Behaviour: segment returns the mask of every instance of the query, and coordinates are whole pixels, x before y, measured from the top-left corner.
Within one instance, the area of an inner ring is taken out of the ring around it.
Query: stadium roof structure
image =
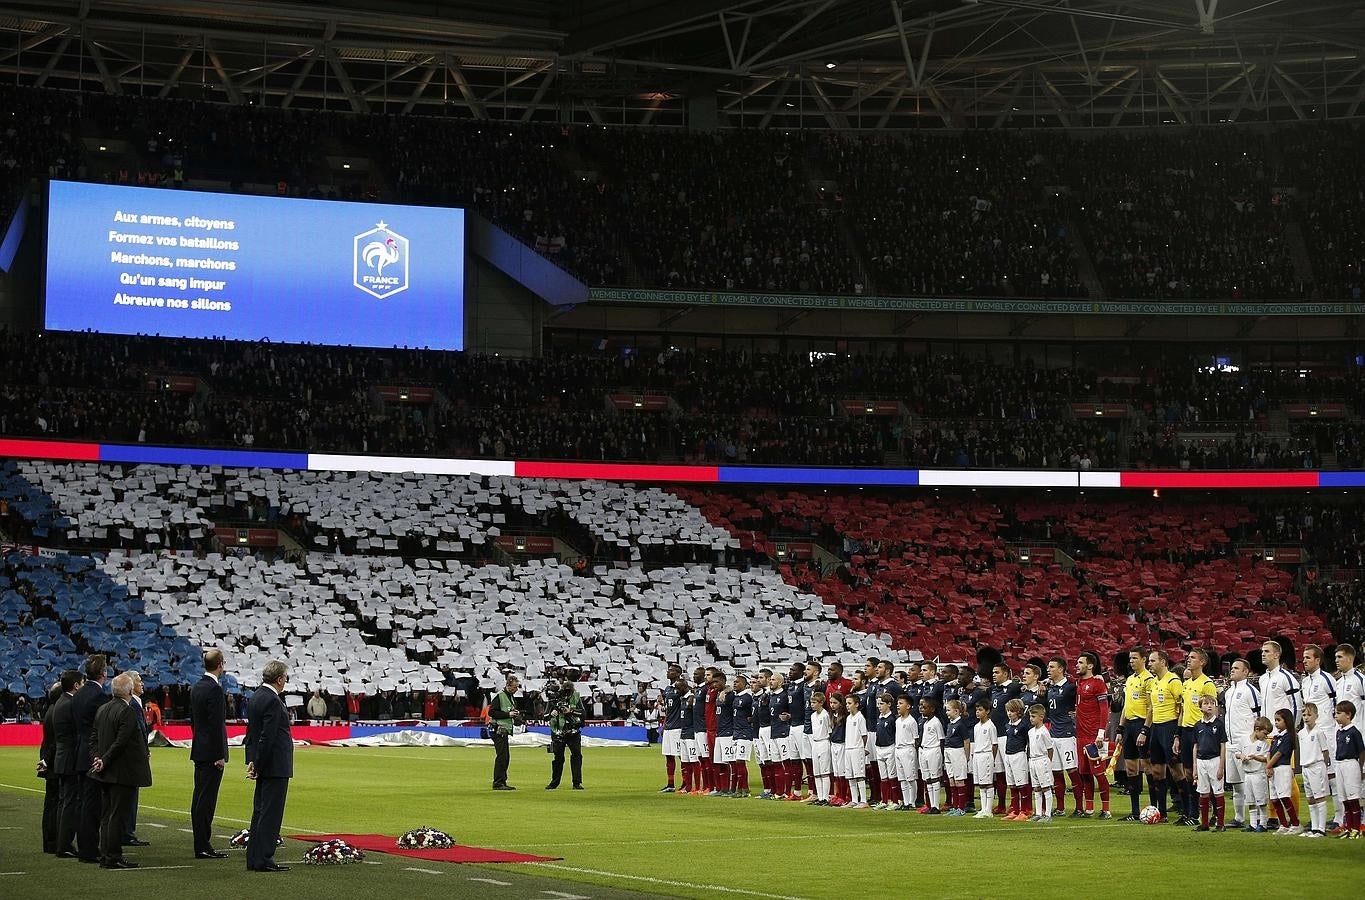
[[[1357,0],[573,0],[69,0],[0,0],[0,77],[20,84],[360,112],[419,112],[479,118],[661,126],[861,129],[1072,128],[1274,122],[1351,118],[1365,113],[1365,6]]]

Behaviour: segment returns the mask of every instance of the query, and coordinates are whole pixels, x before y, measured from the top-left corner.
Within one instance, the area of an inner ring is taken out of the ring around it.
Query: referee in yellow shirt
[[[1163,650],[1152,650],[1148,657],[1148,667],[1153,677],[1149,687],[1148,736],[1144,742],[1147,748],[1152,781],[1150,803],[1157,808],[1163,822],[1167,820],[1168,766],[1178,768],[1179,761],[1176,753],[1183,684],[1179,677],[1169,671],[1169,657]]]
[[[1190,826],[1199,824],[1198,800],[1194,782],[1195,774],[1195,727],[1203,718],[1200,703],[1205,696],[1217,700],[1217,687],[1205,673],[1210,668],[1208,652],[1198,647],[1187,655],[1185,677],[1182,689],[1182,700],[1176,762],[1172,766],[1181,815],[1174,824]]]
[[[1144,648],[1139,647],[1129,652],[1129,662],[1132,674],[1126,679],[1123,708],[1121,717],[1122,723],[1123,756],[1132,813],[1121,821],[1139,822],[1143,766],[1146,756],[1145,746],[1150,722],[1149,692],[1153,677],[1146,667],[1147,654]]]

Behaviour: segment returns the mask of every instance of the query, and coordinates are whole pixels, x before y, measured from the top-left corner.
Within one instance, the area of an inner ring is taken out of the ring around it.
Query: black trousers
[[[124,833],[125,843],[130,841],[136,839],[137,818],[138,814],[139,794],[139,788],[134,788],[132,798],[124,825]]]
[[[495,750],[495,756],[493,774],[493,787],[506,785],[510,758],[509,745],[509,734],[500,728],[490,732]]]
[[[45,779],[45,791],[42,821],[42,839],[43,853],[58,853],[58,835],[61,810],[61,788],[59,776],[53,774]]]
[[[102,784],[103,797],[102,814],[99,827],[101,860],[105,862],[122,859],[122,845],[128,813],[134,801],[136,787],[116,784]]]
[[[255,870],[272,863],[279,837],[289,782],[289,778],[257,777],[253,801],[253,812],[247,849],[247,870]]]
[[[77,817],[77,831],[78,853],[83,858],[94,859],[100,856],[99,843],[100,829],[102,820],[103,786],[101,782],[86,775],[78,775],[80,796]]]
[[[563,773],[565,750],[570,752],[570,765],[573,784],[577,786],[582,784],[582,768],[581,733],[576,732],[572,734],[552,737],[552,749],[553,755],[551,784],[557,786],[560,782]]]
[[[74,773],[55,777],[59,783],[60,807],[56,839],[56,852],[74,852],[74,842],[76,837],[80,799],[80,780],[78,775]]]
[[[213,849],[211,845],[212,828],[223,771],[211,762],[196,761],[194,765],[194,783],[190,811],[195,853],[205,852]]]

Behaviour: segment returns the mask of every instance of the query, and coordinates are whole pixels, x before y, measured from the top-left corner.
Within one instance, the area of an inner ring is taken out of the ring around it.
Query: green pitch
[[[799,804],[660,795],[664,767],[656,749],[586,750],[584,792],[544,791],[550,760],[542,750],[513,750],[511,776],[516,793],[490,792],[491,750],[419,748],[371,749],[300,748],[285,817],[285,832],[397,833],[427,824],[449,832],[462,843],[564,858],[554,864],[463,867],[368,853],[372,866],[302,867],[280,875],[245,873],[241,850],[225,861],[193,861],[187,827],[192,774],[186,751],[167,749],[152,752],[155,786],[142,792],[139,835],[153,844],[130,853],[145,869],[114,872],[42,855],[38,830],[42,783],[32,775],[37,750],[0,748],[0,897],[150,896],[213,900],[279,895],[294,898],[470,897],[608,900],[644,894],[702,898],[959,897],[998,895],[1006,880],[1012,895],[1050,897],[1085,894],[1170,896],[1198,885],[1200,896],[1349,896],[1365,877],[1365,843],[1242,834],[1198,834],[1183,828],[1069,820],[1042,825],[925,817],[907,813],[808,808]],[[238,755],[224,780],[216,821],[217,847],[249,819],[251,794]],[[298,862],[306,845],[287,840],[276,860]],[[1115,795],[1115,811],[1125,813],[1127,798]]]

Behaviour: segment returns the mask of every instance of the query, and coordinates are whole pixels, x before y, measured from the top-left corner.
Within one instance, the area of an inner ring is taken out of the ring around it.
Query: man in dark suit
[[[42,721],[42,739],[37,767],[37,776],[45,781],[45,793],[41,829],[43,852],[54,855],[57,851],[57,836],[61,805],[60,798],[60,779],[55,772],[56,750],[54,711],[56,703],[63,695],[60,681],[51,687],[48,695],[49,707]]]
[[[287,678],[287,668],[282,661],[270,661],[262,671],[262,684],[248,701],[245,746],[248,778],[256,781],[247,853],[247,870],[259,872],[286,872],[289,867],[276,864],[273,857],[278,841],[289,783],[293,775],[293,747],[288,711],[282,697]]]
[[[145,709],[142,702],[144,687],[140,673],[134,670],[125,672],[132,680],[129,704],[136,714],[142,743],[147,744],[148,732]],[[122,846],[142,847],[150,846],[150,842],[142,840],[136,834],[139,797],[138,789],[134,788],[128,816],[126,821],[122,838]]]
[[[103,689],[107,674],[107,658],[102,654],[92,654],[85,662],[86,683],[73,697],[71,702],[77,730],[76,767],[80,785],[80,796],[77,809],[76,827],[78,855],[82,862],[95,863],[99,861],[99,831],[102,808],[102,788],[100,782],[89,776],[91,761],[90,747],[96,713],[109,699]]]
[[[53,724],[54,752],[53,764],[49,769],[49,777],[59,781],[60,805],[54,851],[59,858],[77,858],[74,848],[80,793],[80,784],[76,766],[77,744],[77,732],[72,703],[73,696],[84,684],[84,676],[77,670],[65,670],[61,677],[62,694],[48,713]]]
[[[225,670],[224,656],[220,650],[212,649],[203,654],[205,674],[191,689],[191,722],[193,737],[190,758],[194,766],[194,783],[191,806],[191,815],[195,857],[199,859],[226,859],[228,854],[211,847],[212,827],[221,780],[228,757],[226,721],[226,696],[220,682]]]
[[[101,707],[96,716],[90,752],[92,756],[91,774],[101,784],[104,796],[100,826],[100,866],[107,869],[137,868],[137,864],[124,858],[122,852],[122,837],[136,788],[152,784],[148,747],[137,722],[137,713],[130,704],[132,678],[125,673],[114,678],[112,686],[113,699]]]

